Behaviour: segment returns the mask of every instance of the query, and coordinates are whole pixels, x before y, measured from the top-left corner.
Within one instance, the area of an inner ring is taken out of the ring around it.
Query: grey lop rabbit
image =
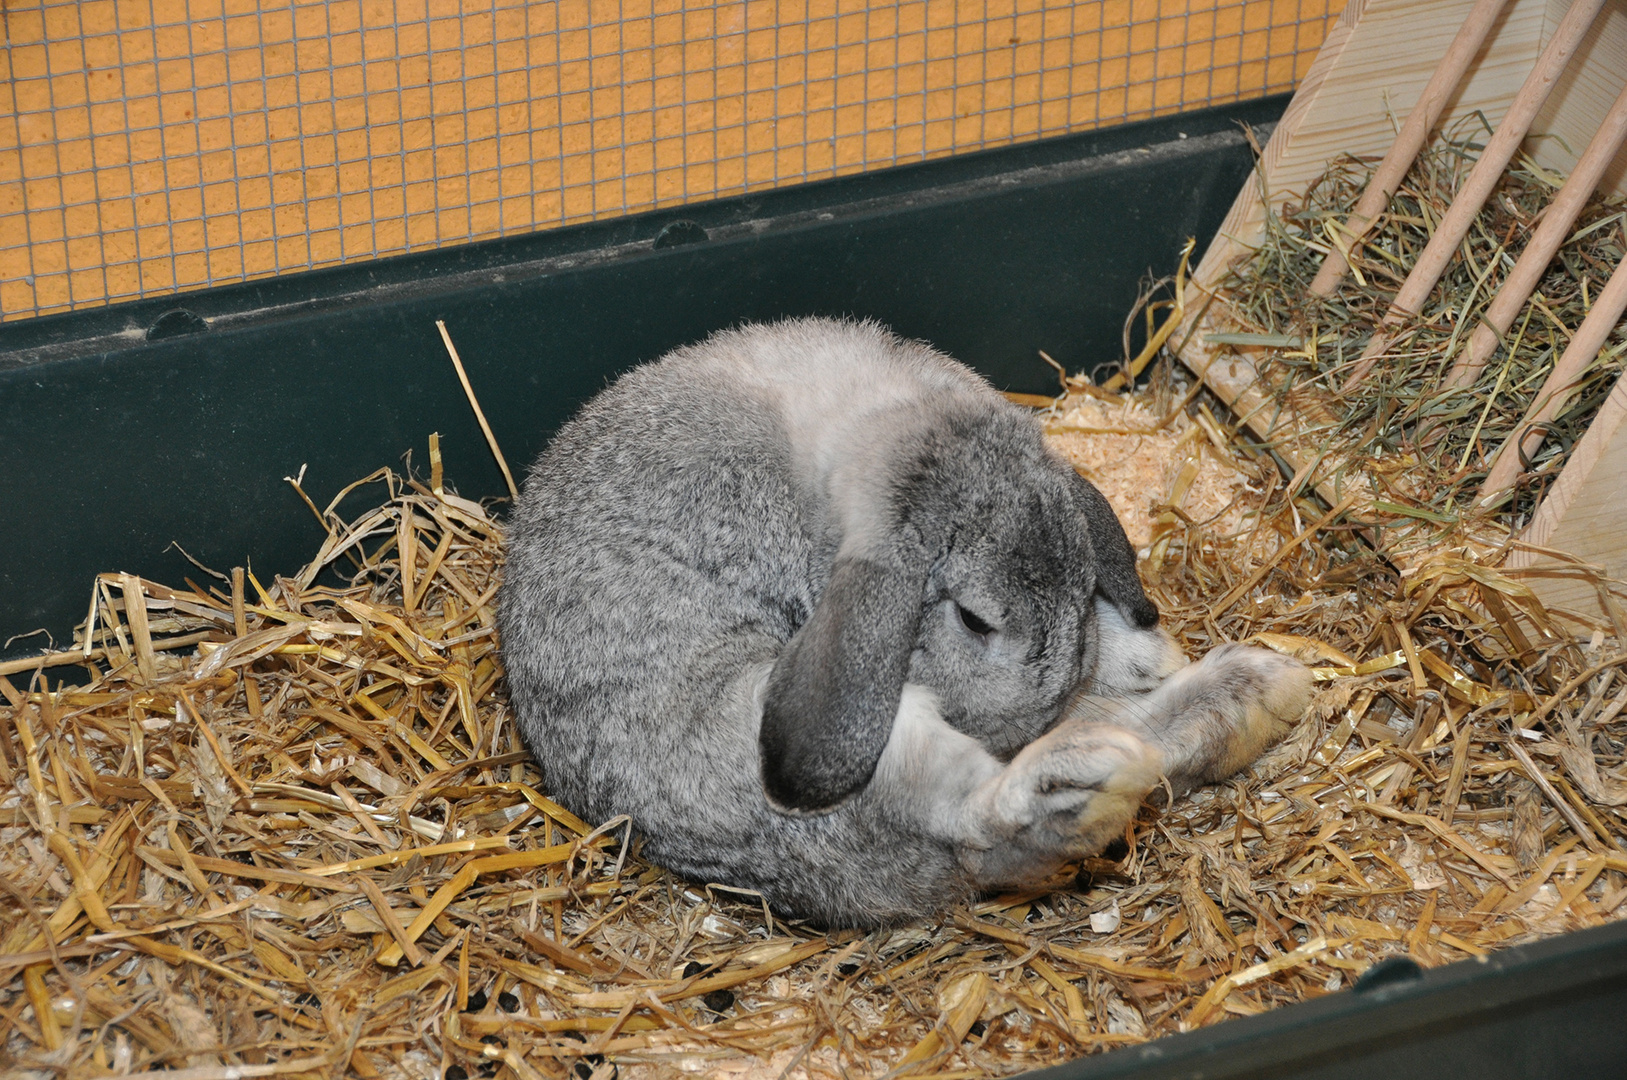
[[[875,926],[944,908],[981,890],[1035,881],[1117,837],[1162,775],[1181,788],[1226,776],[1253,760],[1304,711],[1311,681],[1303,664],[1267,651],[1226,645],[1190,666],[1165,635],[1136,575],[1134,552],[1103,496],[1047,448],[1035,421],[955,360],[868,322],[802,319],[730,329],[623,375],[563,427],[533,467],[509,524],[498,628],[516,722],[554,797],[591,822],[630,814],[649,858],[686,877],[760,891],[778,911],[830,926]]]

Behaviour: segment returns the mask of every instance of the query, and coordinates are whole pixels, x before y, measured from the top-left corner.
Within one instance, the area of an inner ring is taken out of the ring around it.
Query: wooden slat
[[[1264,150],[1262,169],[1273,203],[1300,196],[1338,154],[1379,158],[1395,139],[1394,117],[1405,115],[1416,104],[1442,56],[1473,7],[1473,0],[1350,0]],[[1477,58],[1439,124],[1446,127],[1479,111],[1493,124],[1499,121],[1540,50],[1546,13],[1540,0],[1514,0],[1503,13],[1481,56]],[[1258,244],[1265,218],[1257,175],[1251,175],[1193,277],[1199,287],[1212,287],[1234,260]]]
[[[1536,547],[1560,550],[1601,568],[1615,583],[1610,588],[1619,611],[1627,608],[1627,554],[1627,442],[1627,375],[1620,379],[1577,446],[1521,539]],[[1508,557],[1508,568],[1525,571],[1522,578],[1548,606],[1593,615],[1602,606],[1598,590],[1590,578],[1567,568],[1562,561],[1519,547]],[[1607,610],[1603,621],[1612,621]]]
[[[1316,296],[1332,295],[1349,268],[1344,252],[1357,250],[1363,236],[1386,207],[1438,124],[1445,109],[1505,8],[1509,0],[1478,0],[1450,44],[1386,155],[1371,177],[1356,206],[1343,224],[1348,247],[1336,244],[1328,254],[1308,290]]]
[[[1361,383],[1367,372],[1382,359],[1404,323],[1418,315],[1449,265],[1458,257],[1459,248],[1495,188],[1502,182],[1508,166],[1533,132],[1532,125],[1599,16],[1606,0],[1574,0],[1512,99],[1507,110],[1467,176],[1462,180],[1444,216],[1437,222],[1423,251],[1419,254],[1381,323],[1343,383],[1344,393]]]

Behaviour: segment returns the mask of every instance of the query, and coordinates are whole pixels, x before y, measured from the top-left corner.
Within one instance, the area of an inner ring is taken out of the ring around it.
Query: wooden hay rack
[[[1432,394],[1466,393],[1508,338],[1585,202],[1627,194],[1627,1],[1610,0],[1352,0],[1327,40],[1194,276],[1176,352],[1282,460],[1296,482],[1335,505],[1350,499],[1352,519],[1379,527],[1430,516],[1426,491],[1408,491],[1406,471],[1368,460],[1354,447],[1296,435],[1337,426],[1350,398],[1383,366],[1419,359],[1396,357],[1424,313],[1445,311],[1460,323],[1448,355],[1430,356]],[[1482,454],[1472,502],[1455,515],[1449,544],[1478,559],[1499,558],[1548,605],[1586,627],[1621,630],[1627,547],[1627,379],[1618,381],[1531,511],[1512,524],[1499,510],[1583,371],[1593,364],[1627,309],[1627,260],[1595,288],[1567,342],[1517,423]],[[1303,296],[1309,305],[1336,292],[1401,182],[1431,139],[1475,123],[1477,157],[1421,252],[1387,296],[1387,306],[1364,345],[1316,388],[1284,396],[1271,378],[1271,350],[1244,333],[1228,304],[1228,278],[1258,250],[1280,209],[1300,198],[1344,155],[1377,163],[1359,202],[1311,242],[1327,252]],[[1567,179],[1510,249],[1482,302],[1443,303],[1436,284],[1516,159]],[[1439,530],[1387,531],[1386,551],[1403,571],[1444,552]]]

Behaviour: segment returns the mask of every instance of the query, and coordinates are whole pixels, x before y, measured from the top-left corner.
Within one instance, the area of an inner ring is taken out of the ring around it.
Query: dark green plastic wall
[[[433,321],[446,320],[505,453],[518,473],[578,404],[625,368],[737,321],[810,313],[875,317],[948,350],[1007,388],[1041,392],[1056,385],[1037,349],[1078,370],[1118,358],[1122,321],[1145,274],[1170,272],[1183,239],[1211,237],[1252,163],[1239,124],[1269,125],[1286,102],[1274,99],[811,185],[526,236],[0,326],[0,639],[44,627],[62,644],[85,612],[94,573],[119,569],[170,583],[198,574],[170,546],[173,541],[216,569],[249,563],[261,577],[298,568],[323,536],[282,478],[306,466],[306,488],[320,503],[347,483],[412,451],[421,468],[430,431],[441,432],[448,476],[465,496],[499,496],[504,488],[448,362]],[[45,645],[37,636],[0,651],[10,657]]]

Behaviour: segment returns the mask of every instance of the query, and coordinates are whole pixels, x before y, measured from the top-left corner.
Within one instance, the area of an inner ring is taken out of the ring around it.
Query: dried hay
[[[1271,442],[1301,447],[1303,454],[1355,465],[1370,477],[1389,516],[1435,529],[1475,517],[1474,496],[1487,475],[1491,457],[1524,417],[1561,353],[1627,249],[1627,199],[1595,195],[1587,202],[1525,307],[1473,383],[1454,390],[1443,383],[1565,178],[1520,155],[1487,202],[1421,312],[1398,327],[1378,363],[1354,389],[1343,386],[1482,149],[1479,117],[1434,141],[1418,158],[1355,256],[1352,270],[1332,297],[1318,298],[1307,290],[1371,176],[1375,161],[1341,157],[1298,199],[1267,206],[1264,236],[1253,257],[1234,266],[1218,287],[1231,331],[1206,335],[1208,343],[1247,348],[1276,402],[1293,406],[1309,420],[1272,433]],[[1627,324],[1622,324],[1579,378],[1536,455],[1523,465],[1511,498],[1502,502],[1498,520],[1510,532],[1523,527],[1627,364]]]
[[[825,934],[769,917],[755,897],[678,880],[640,860],[619,820],[594,829],[552,803],[516,738],[492,636],[501,529],[487,510],[442,489],[382,473],[383,504],[348,523],[326,508],[327,541],[305,571],[264,585],[241,571],[177,589],[112,573],[97,580],[90,617],[73,651],[4,667],[28,685],[0,688],[0,1069],[21,1077],[170,1074],[191,1080],[263,1076],[514,1077],[1000,1076],[1333,992],[1385,955],[1439,964],[1616,917],[1627,900],[1627,657],[1602,633],[1580,646],[1553,633],[1531,592],[1486,566],[1442,557],[1402,579],[1322,507],[1288,494],[1270,460],[1247,455],[1166,368],[1146,393],[1122,400],[1078,381],[1052,413],[1060,447],[1113,484],[1105,463],[1160,469],[1157,480],[1120,486],[1120,509],[1145,528],[1148,584],[1189,652],[1244,639],[1298,654],[1321,668],[1322,688],[1306,723],[1246,775],[1141,816],[1123,843],[1038,892],[1000,897],[890,932]],[[1109,419],[1138,433],[1078,431]],[[1144,439],[1140,452],[1091,439]],[[1229,506],[1193,503],[1205,491]]]

